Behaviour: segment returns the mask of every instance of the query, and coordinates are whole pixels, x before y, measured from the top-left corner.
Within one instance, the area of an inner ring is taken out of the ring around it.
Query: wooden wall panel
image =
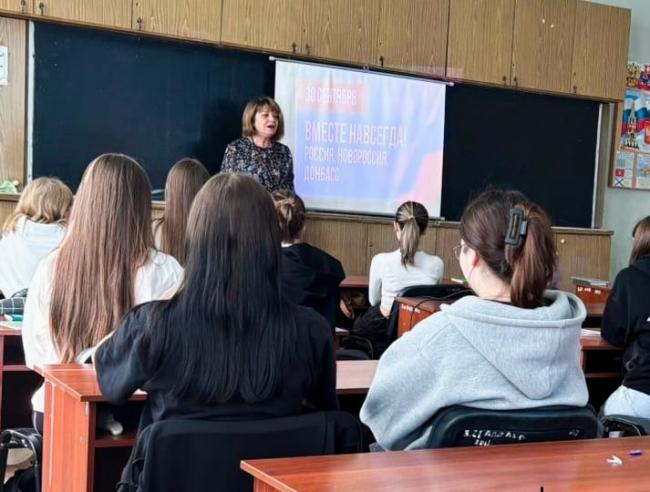
[[[79,22],[129,29],[132,25],[132,0],[35,0],[34,5],[34,12],[39,15]]]
[[[134,0],[133,7],[133,28],[155,33],[169,35],[175,37],[196,39],[210,41],[220,41],[222,2],[215,0]]]
[[[332,219],[308,218],[306,223],[305,240],[311,244],[324,250],[341,261],[346,275],[364,275],[368,273],[367,267],[368,225],[362,222]]]
[[[524,88],[567,93],[571,91],[572,69],[576,6],[578,0],[516,0],[513,42],[512,77],[511,84]]]
[[[5,200],[0,197],[0,230],[2,226],[7,218],[14,210],[18,199],[14,200]]]
[[[579,276],[609,280],[611,236],[601,235],[572,234],[556,233],[556,245],[559,257],[558,262],[558,272],[560,276],[560,288],[574,293],[575,289],[570,276]]]
[[[33,12],[33,8],[34,0],[0,0],[0,11],[17,12],[27,14]]]
[[[25,157],[26,119],[26,82],[27,60],[27,21],[7,18],[0,18],[0,44],[8,47],[9,66],[8,85],[0,87],[0,181],[7,180],[17,180],[22,184],[24,180]]]
[[[457,227],[441,227],[437,229],[437,237],[435,253],[442,258],[445,267],[444,276],[446,278],[464,278],[458,262],[454,255],[453,248],[460,243],[460,235]]]
[[[622,100],[624,96],[631,15],[630,10],[582,1],[577,6],[575,29],[575,42],[573,62],[573,90],[578,94],[595,97]]]
[[[267,0],[223,0],[222,35],[222,42],[276,51],[293,52],[295,44],[295,52],[300,52],[301,48],[303,8],[303,0],[275,0],[271,2]]]
[[[446,67],[447,36],[449,13],[449,0],[404,0],[397,2],[393,0],[382,0],[381,7],[379,30],[379,43],[377,59],[373,63],[384,67],[412,72],[444,76]]]
[[[377,46],[379,15],[378,1],[374,0],[356,0],[352,2],[345,0],[305,0],[303,14],[303,53],[315,57],[349,61],[353,63],[371,64],[374,60]]]
[[[464,80],[507,85],[510,81],[515,0],[452,0],[449,13],[449,32],[447,58],[447,77]]]

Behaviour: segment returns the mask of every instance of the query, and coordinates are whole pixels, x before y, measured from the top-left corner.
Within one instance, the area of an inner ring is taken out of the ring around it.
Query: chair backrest
[[[435,448],[469,446],[487,446],[501,444],[586,439],[600,437],[600,425],[595,413],[591,407],[554,406],[514,410],[486,410],[457,405],[444,408],[435,415],[431,423],[431,431],[426,447]]]
[[[355,418],[343,412],[320,412],[289,417],[250,421],[228,421],[166,420],[155,423],[147,427],[138,439],[136,454],[143,458],[142,471],[137,482],[140,486],[138,490],[159,492],[172,491],[178,492],[208,490],[208,484],[219,484],[218,490],[231,491],[252,490],[252,478],[240,470],[241,459],[305,456],[360,451],[361,429]]]
[[[600,420],[604,427],[605,438],[606,436],[615,437],[609,433],[617,433],[614,435],[618,437],[635,436],[643,436],[650,435],[650,419],[626,415],[607,415],[601,417]]]
[[[433,285],[418,285],[407,287],[400,293],[400,297],[424,297],[434,300],[456,300],[472,293],[472,291],[462,284],[435,284]],[[390,312],[387,330],[387,336],[389,344],[397,339],[398,329],[399,305],[394,302]]]

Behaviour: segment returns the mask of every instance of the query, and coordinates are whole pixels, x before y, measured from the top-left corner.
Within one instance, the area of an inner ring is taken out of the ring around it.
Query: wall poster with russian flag
[[[293,152],[296,191],[305,201],[308,208],[315,210],[392,215],[400,203],[407,200],[415,200],[424,204],[432,217],[440,216],[445,112],[445,83],[407,77],[293,62],[276,61],[275,97],[283,111],[285,120],[285,135],[283,141]]]

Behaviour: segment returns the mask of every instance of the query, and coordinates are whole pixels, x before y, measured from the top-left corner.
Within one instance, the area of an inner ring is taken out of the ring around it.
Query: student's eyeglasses
[[[459,260],[462,249],[465,245],[466,244],[460,243],[452,248],[454,255],[457,260]]]

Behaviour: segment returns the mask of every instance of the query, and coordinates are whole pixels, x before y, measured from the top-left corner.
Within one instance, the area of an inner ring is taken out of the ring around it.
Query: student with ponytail
[[[354,323],[354,333],[371,339],[377,352],[381,353],[387,346],[387,331],[388,319],[394,299],[406,287],[417,285],[430,285],[439,283],[443,277],[444,267],[443,261],[438,257],[418,250],[420,239],[426,232],[429,216],[425,207],[417,202],[409,201],[402,204],[397,210],[393,224],[399,248],[392,252],[378,254],[372,259],[369,276],[369,301],[372,307]]]
[[[426,448],[429,431],[428,423],[438,410],[451,404],[498,410],[518,409],[557,405],[584,406],[588,399],[586,383],[579,361],[581,325],[586,315],[585,307],[577,297],[565,292],[546,290],[556,268],[556,252],[549,218],[545,212],[519,192],[492,190],[481,194],[466,206],[460,225],[460,242],[455,251],[466,279],[476,295],[464,297],[424,320],[389,347],[381,359],[373,382],[361,411],[361,420],[370,427],[379,444],[388,450]]]

